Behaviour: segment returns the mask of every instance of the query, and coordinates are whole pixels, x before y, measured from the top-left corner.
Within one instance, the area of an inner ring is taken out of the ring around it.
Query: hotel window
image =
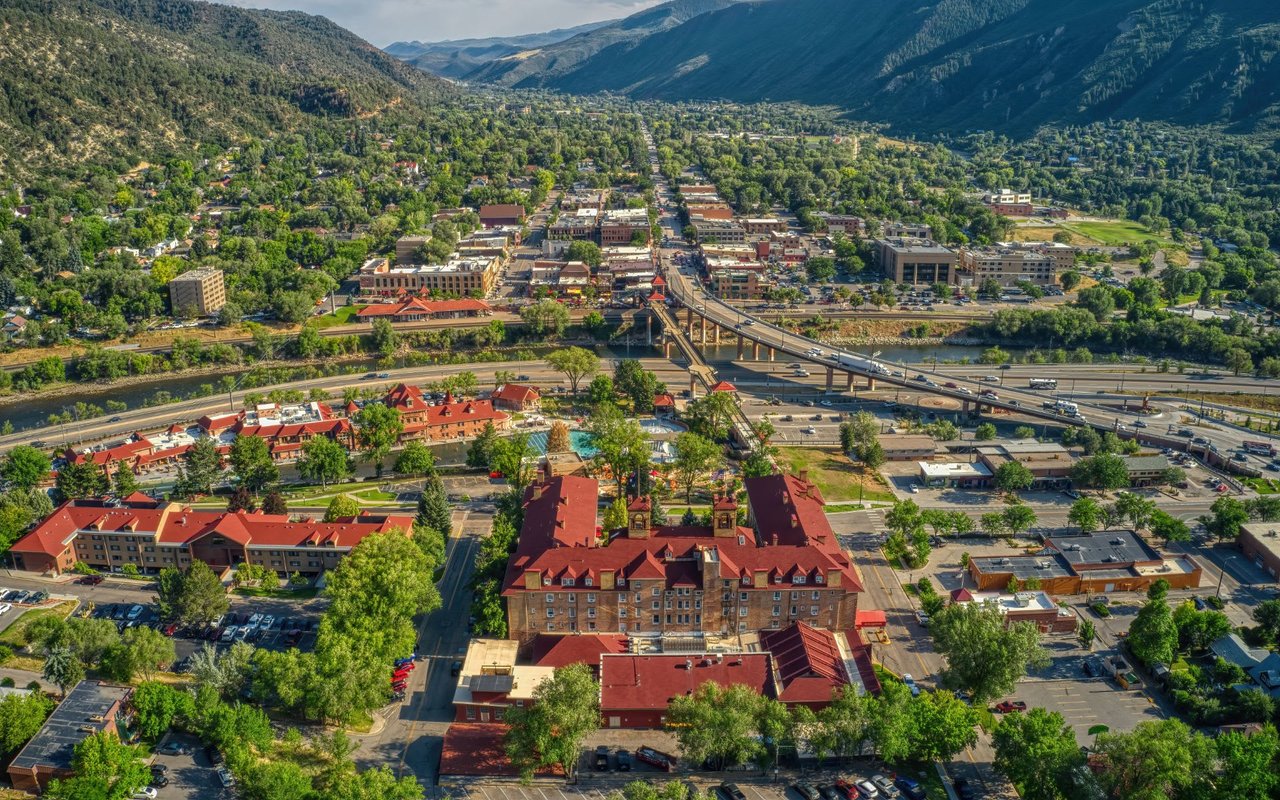
[[[468,721],[472,721],[476,720],[476,711],[475,707],[468,706],[466,710],[466,717]]]
[[[290,566],[295,567],[299,567],[301,566],[301,562],[296,560],[292,560],[291,562],[290,560]]]
[[[772,616],[780,616],[781,610],[781,606],[775,605],[772,609]]]
[[[819,612],[819,606],[815,605],[810,606],[810,616],[817,616]]]
[[[819,600],[820,598],[820,593],[817,591],[813,591],[811,594],[811,599],[815,601]]]
[[[748,608],[744,606],[745,607],[740,607],[739,612],[740,617],[746,617],[748,614]]]
[[[556,613],[555,609],[546,609],[546,614],[547,618],[552,619],[555,617]]]
[[[817,584],[821,584],[824,582],[824,578],[821,574],[815,575],[814,582]]]
[[[661,619],[660,615],[652,615],[652,623],[655,625],[661,625]]]
[[[776,603],[777,602],[781,601],[781,592],[776,592],[776,590],[773,594],[773,599]]]
[[[546,625],[546,630],[549,632],[555,632],[555,624],[549,621]]]
[[[626,618],[628,614],[627,608],[623,607],[618,609],[618,618]]]
[[[584,580],[584,586],[589,587],[593,587],[593,579],[590,577],[586,577]]]
[[[590,618],[595,618],[596,614],[596,608],[588,608],[587,611],[587,616],[590,620]]]
[[[746,592],[741,592],[739,598],[740,602],[745,602],[748,600],[748,596]]]
[[[554,602],[555,598],[554,594],[548,592],[545,596],[545,601],[550,604]]]
[[[642,602],[642,593],[638,592],[635,595],[635,602],[638,603]]]
[[[586,598],[586,602],[589,604],[594,604],[596,601],[596,597],[595,593],[587,593]]]
[[[576,594],[570,593],[567,598],[569,603],[572,604],[576,602]]]
[[[792,583],[797,585],[801,585],[806,583],[806,576],[799,574],[793,576]]]
[[[652,588],[652,596],[657,597],[661,596],[661,588],[656,586]]]
[[[575,579],[570,577],[566,577],[561,579],[561,585],[565,587],[571,587],[575,585]]]
[[[658,610],[660,607],[660,601],[655,600],[654,602],[653,600],[651,606],[652,610]]]

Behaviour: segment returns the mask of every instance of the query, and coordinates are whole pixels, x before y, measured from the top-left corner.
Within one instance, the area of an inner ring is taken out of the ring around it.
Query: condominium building
[[[960,250],[959,254],[958,269],[961,274],[961,280],[970,282],[976,286],[989,279],[994,279],[1003,286],[1012,286],[1023,281],[1043,286],[1056,285],[1059,274],[1074,264],[1075,249],[1067,245],[1050,242],[1022,243],[1002,242],[992,247]]]
[[[362,295],[392,296],[402,294],[450,293],[459,295],[486,294],[496,285],[500,270],[500,260],[495,257],[476,257],[472,258],[454,258],[441,265],[416,265],[391,267],[384,262],[376,262],[361,269],[358,277]]]
[[[172,279],[168,286],[170,294],[172,312],[176,315],[210,316],[226,305],[227,299],[223,272],[217,268],[205,267],[186,272]]]
[[[744,244],[746,240],[746,231],[740,224],[730,221],[707,219],[693,219],[691,221],[698,242],[712,242],[724,244]]]

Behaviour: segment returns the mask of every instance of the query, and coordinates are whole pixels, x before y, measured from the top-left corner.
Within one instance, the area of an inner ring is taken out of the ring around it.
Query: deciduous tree
[[[307,441],[302,448],[302,456],[297,465],[298,474],[305,479],[314,482],[320,482],[325,489],[329,482],[336,482],[351,474],[351,464],[346,448],[337,442],[324,436],[315,436]]]
[[[505,740],[505,749],[514,766],[527,778],[540,768],[559,767],[571,781],[576,774],[583,740],[598,728],[600,716],[598,695],[599,689],[588,667],[582,663],[556,668],[551,678],[545,680],[534,689],[532,702],[524,707],[509,709],[505,716],[508,728]]]
[[[583,348],[574,346],[553,351],[546,356],[547,363],[554,369],[563,374],[569,379],[572,393],[576,394],[581,380],[585,377],[591,375],[599,369],[600,359],[594,352]]]
[[[1004,617],[997,608],[988,604],[950,604],[931,620],[930,628],[933,634],[935,646],[946,658],[945,682],[949,686],[969,691],[977,702],[1011,693],[1016,683],[1029,669],[1045,664],[1048,658],[1040,644],[1038,629],[1031,623],[1016,623],[1006,626]]]
[[[991,740],[995,751],[994,767],[1013,782],[1023,800],[1071,800],[1075,786],[1072,777],[1073,770],[1083,762],[1073,728],[1066,724],[1060,713],[1032,707],[1028,712],[1004,715],[994,732]]]
[[[675,457],[672,465],[678,484],[685,490],[686,502],[691,505],[693,490],[698,481],[706,479],[710,471],[718,465],[722,458],[722,449],[719,445],[692,431],[687,431],[680,434],[675,441]]]

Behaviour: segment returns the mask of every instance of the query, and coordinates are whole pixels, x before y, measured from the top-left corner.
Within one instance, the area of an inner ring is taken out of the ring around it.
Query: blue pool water
[[[586,431],[570,430],[570,437],[571,449],[584,459],[593,457],[600,451],[592,445],[592,435]],[[530,434],[529,440],[530,446],[540,454],[546,454],[548,434],[545,430]]]

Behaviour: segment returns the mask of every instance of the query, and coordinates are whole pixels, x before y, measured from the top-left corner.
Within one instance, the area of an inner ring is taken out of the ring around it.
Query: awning
[[[870,628],[884,628],[886,625],[886,616],[884,610],[858,610],[855,616],[855,626],[857,629]]]

